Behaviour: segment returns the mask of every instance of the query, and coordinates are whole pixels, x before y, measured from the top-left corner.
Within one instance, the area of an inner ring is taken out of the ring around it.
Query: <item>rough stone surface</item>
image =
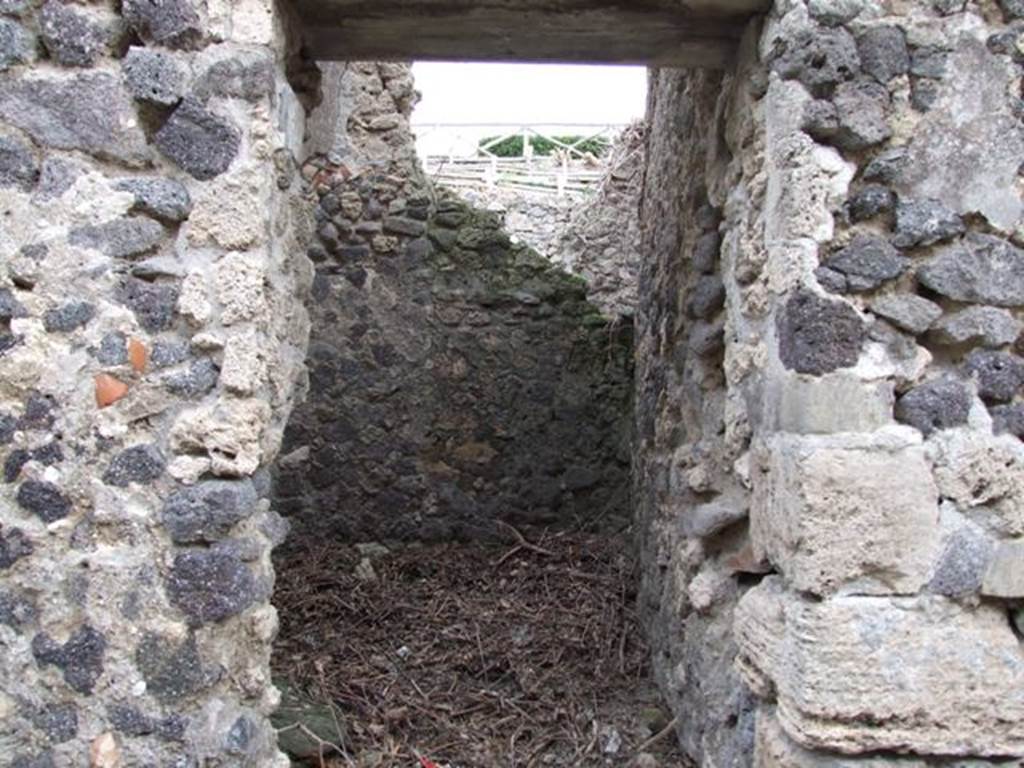
[[[1024,360],[1010,353],[986,350],[974,350],[966,359],[964,367],[966,373],[976,381],[979,395],[987,401],[1007,402],[1013,399],[1024,386]]]
[[[334,262],[317,270],[324,291],[313,305],[309,397],[292,418],[285,435],[284,453],[308,458],[282,461],[276,473],[275,506],[294,522],[293,544],[321,536],[431,540],[494,536],[497,523],[562,525],[571,519],[602,527],[622,518],[626,511],[627,431],[630,408],[630,324],[612,325],[585,298],[584,284],[522,245],[512,245],[494,217],[442,196],[436,207],[445,214],[443,226],[431,211],[424,222],[401,214],[384,220],[382,227],[414,243],[422,233],[452,232],[456,236],[421,254],[399,246],[401,268],[366,253],[357,258],[321,237]],[[709,291],[699,311],[708,313],[725,298],[720,284]],[[321,199],[344,199],[352,207],[352,189],[342,181]],[[370,186],[357,194],[361,210],[372,209],[378,194]],[[393,428],[360,432],[357,419]],[[439,396],[458,410],[425,408]],[[324,509],[346,509],[345,515],[324,516]],[[394,304],[383,296],[408,297]],[[229,386],[245,387],[244,376]],[[409,199],[420,194],[413,183]]]
[[[218,670],[208,666],[200,656],[194,633],[190,634],[183,641],[150,633],[143,637],[136,650],[134,659],[150,693],[159,701],[165,703],[174,703],[184,698],[197,694],[215,683],[219,676]]]
[[[857,45],[862,70],[884,85],[895,77],[906,73],[910,67],[910,55],[908,50],[904,31],[896,26],[876,26],[869,29],[857,38]]]
[[[103,158],[108,158],[134,165],[142,163],[149,155],[144,136],[127,93],[115,76],[104,72],[90,72],[69,76],[32,76],[0,82],[0,118],[25,131],[39,144],[57,149],[78,150]]]
[[[96,312],[95,308],[91,303],[79,301],[67,303],[46,312],[43,319],[46,330],[50,332],[70,332],[87,324],[94,318]]]
[[[945,378],[940,378],[915,387],[899,398],[896,405],[895,414],[898,420],[916,428],[926,435],[938,430],[946,429],[967,423],[972,398],[966,387],[956,380]]]
[[[81,11],[58,0],[49,0],[43,7],[39,16],[41,37],[51,57],[62,65],[69,66],[91,66],[102,53],[107,39],[108,33],[100,24]]]
[[[888,120],[889,95],[887,90],[877,83],[863,80],[841,83],[837,88],[833,101],[836,112],[837,125],[832,141],[843,150],[858,151],[880,143],[893,135]]]
[[[915,335],[920,335],[929,330],[942,314],[942,309],[937,304],[921,297],[909,294],[895,294],[875,298],[870,305],[871,311],[891,322],[899,328]]]
[[[72,507],[71,503],[58,487],[49,482],[34,480],[28,480],[21,485],[18,491],[17,498],[18,505],[23,509],[35,515],[44,522],[51,523],[66,517],[70,514]]]
[[[88,225],[74,229],[69,234],[69,243],[78,247],[95,249],[115,258],[129,258],[149,252],[158,246],[163,239],[165,232],[160,224],[148,218],[127,217],[93,225]]]
[[[939,294],[960,301],[1011,307],[1024,305],[1024,252],[1007,241],[989,235],[970,234],[961,242],[944,247],[917,272],[918,279],[923,285]]]
[[[941,597],[841,597],[819,603],[783,596],[774,580],[747,593],[736,616],[743,670],[757,686],[767,677],[777,687],[779,718],[784,730],[805,746],[857,753],[879,750],[908,750],[931,755],[1009,755],[1019,750],[1021,720],[1016,709],[1023,705],[1016,693],[1024,678],[1024,658],[1003,611],[995,606],[962,607]]]
[[[852,196],[848,204],[851,219],[856,222],[868,220],[892,210],[895,205],[895,194],[888,188],[879,184],[868,184],[863,187]]]
[[[938,493],[921,448],[908,443],[903,435],[895,434],[859,442],[823,437],[777,437],[768,445],[766,483],[755,488],[751,514],[751,527],[755,549],[764,553],[796,589],[821,596],[847,591],[860,594],[913,593],[927,583],[940,541],[936,524]]]
[[[163,220],[177,222],[185,220],[191,211],[192,203],[187,188],[177,180],[160,178],[126,178],[118,181],[115,185],[117,189],[131,192],[135,197],[134,209]]]
[[[86,624],[75,630],[62,645],[45,633],[38,634],[32,639],[31,648],[32,654],[41,665],[51,665],[60,669],[65,683],[79,693],[90,694],[104,670],[104,659],[107,643],[103,635],[93,627]]]
[[[20,528],[9,528],[7,533],[0,531],[0,570],[11,569],[19,560],[32,554],[35,548],[31,540]]]
[[[1024,330],[1024,325],[1006,310],[982,306],[963,309],[945,317],[934,325],[933,332],[934,338],[940,343],[953,345],[970,343],[996,348],[1012,344]]]
[[[121,487],[126,487],[132,483],[147,483],[153,481],[163,473],[165,466],[165,460],[159,449],[152,445],[137,445],[123,451],[112,459],[103,475],[104,482],[110,485]]]
[[[996,406],[989,410],[993,420],[993,428],[995,435],[1008,433],[1024,440],[1024,404],[1016,404]]]
[[[174,48],[188,48],[197,45],[204,35],[202,21],[194,4],[189,0],[126,0],[123,6],[124,19],[135,32],[144,40]]]
[[[25,27],[13,19],[0,18],[0,72],[8,69],[15,65],[27,63],[34,59],[34,39]]]
[[[15,136],[0,134],[0,187],[15,187],[24,191],[29,191],[34,187],[39,177],[40,170],[38,162],[30,145]]]
[[[190,550],[176,556],[166,584],[168,597],[173,605],[183,613],[191,625],[195,626],[222,621],[245,610],[254,602],[257,596],[257,585],[249,567],[235,556],[227,552]]]
[[[772,66],[782,77],[798,79],[816,95],[825,92],[860,72],[860,63],[855,40],[845,28],[812,28],[802,31],[797,38],[783,42],[785,49],[772,61]]]
[[[157,133],[155,139],[156,145],[163,154],[196,179],[207,180],[224,173],[238,154],[240,147],[240,135],[236,126],[230,121],[205,107],[192,98],[182,101]]]
[[[954,598],[970,597],[979,593],[985,575],[993,556],[994,546],[992,541],[977,525],[965,524],[957,528],[948,539],[935,571],[927,587],[928,591],[936,594]]]
[[[206,481],[182,490],[169,497],[161,512],[161,521],[176,543],[191,543],[212,542],[224,538],[235,524],[252,515],[256,511],[257,495],[250,481]]]
[[[826,299],[808,291],[804,291],[791,296],[777,323],[780,358],[786,367],[801,373],[818,375],[856,364],[865,339],[864,324],[857,312],[849,305],[843,302]]]
[[[142,101],[164,106],[174,106],[183,97],[185,89],[185,75],[173,57],[166,53],[139,47],[131,47],[121,63],[127,89],[132,96]]]
[[[133,311],[141,327],[146,331],[155,332],[166,330],[172,325],[177,308],[180,290],[177,286],[169,284],[153,283],[133,278],[124,280],[119,293],[119,299]]]
[[[878,237],[861,235],[857,237],[845,248],[826,259],[823,264],[825,268],[840,275],[842,279],[838,284],[842,292],[855,292],[872,290],[897,277],[908,269],[909,261],[903,257],[886,241]]]
[[[198,76],[193,88],[195,95],[201,99],[206,99],[212,96],[243,99],[253,101],[265,96],[272,92],[274,86],[273,61],[264,51],[240,51],[234,56],[216,61]]]
[[[932,244],[963,234],[965,227],[961,217],[937,200],[902,201],[896,207],[896,229],[893,241],[898,247],[905,248]]]

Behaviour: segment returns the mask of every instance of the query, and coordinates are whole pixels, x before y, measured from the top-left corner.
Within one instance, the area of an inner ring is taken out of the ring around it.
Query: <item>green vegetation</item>
[[[560,147],[555,141],[571,146],[578,151],[584,153],[590,153],[597,157],[605,153],[611,145],[611,141],[603,137],[594,137],[583,140],[583,136],[559,136],[553,137],[556,141],[531,134],[530,141],[535,156],[550,156]],[[523,156],[524,139],[521,134],[503,139],[492,146],[488,146],[489,142],[493,142],[500,137],[494,136],[485,138],[480,140],[479,144],[481,148],[487,147],[487,151],[499,157],[519,157]]]

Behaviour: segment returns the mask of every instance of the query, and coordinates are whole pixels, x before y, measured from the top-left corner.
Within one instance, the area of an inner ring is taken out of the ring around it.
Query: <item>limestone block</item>
[[[813,379],[781,370],[766,383],[764,408],[766,428],[779,431],[802,434],[830,434],[840,432],[870,432],[893,423],[892,412],[894,400],[893,383],[888,381],[866,382],[848,374],[836,373]]]
[[[193,272],[186,276],[182,283],[181,293],[178,299],[178,312],[196,326],[205,325],[210,319],[212,315],[212,308],[207,295],[207,278],[204,272]]]
[[[766,116],[770,159],[774,172],[770,175],[766,203],[767,212],[765,238],[768,243],[805,238],[820,242],[830,241],[834,233],[833,211],[845,200],[855,170],[853,165],[844,161],[835,149],[818,145],[799,130],[799,122],[809,98],[805,90],[794,82],[772,80],[766,100],[769,110]]]
[[[194,245],[214,244],[229,250],[246,250],[265,241],[268,235],[267,214],[270,180],[270,174],[262,174],[257,168],[247,168],[219,176],[201,189],[196,196],[188,227],[188,240]]]
[[[940,597],[915,598],[847,596],[816,602],[783,592],[776,579],[769,579],[743,597],[735,613],[740,672],[759,690],[770,684],[777,693],[779,723],[788,735],[803,747],[852,754],[885,750],[930,755],[1024,755],[1024,653],[1002,609],[988,605],[966,607]]]
[[[215,290],[222,307],[221,322],[226,326],[242,321],[261,317],[266,311],[266,298],[264,294],[265,268],[260,259],[254,255],[232,254],[218,262],[215,277]]]
[[[833,753],[824,753],[812,751],[804,748],[788,737],[779,723],[774,709],[765,707],[758,711],[754,755],[754,768],[886,768],[890,766],[897,768],[928,768],[923,760],[911,758],[901,758],[888,756],[860,758],[839,756]]]
[[[928,443],[928,457],[934,468],[934,476],[941,495],[956,503],[966,515],[997,535],[1004,536],[1019,536],[1024,534],[1024,447],[1019,440],[1009,435],[996,436],[966,429],[937,432]]]
[[[965,34],[960,37],[947,65],[938,103],[921,121],[908,146],[907,159],[897,191],[904,195],[942,200],[962,214],[981,213],[992,226],[1011,232],[1021,219],[1022,205],[1017,187],[1016,169],[1024,148],[1024,133],[1005,94],[1015,75],[1009,57],[1000,57],[987,50],[983,39]]]
[[[1024,541],[1017,540],[1000,542],[996,548],[994,556],[985,575],[982,585],[982,593],[989,596],[1004,598],[1024,598]]]
[[[904,428],[887,428],[871,435],[806,436],[778,435],[765,445],[765,470],[755,478],[755,498],[750,515],[755,552],[765,554],[797,589],[820,595],[854,591],[872,594],[915,592],[926,583],[941,543],[938,522],[938,495],[922,448]]]
[[[28,133],[39,144],[59,149],[79,150],[104,158],[110,158],[132,165],[140,165],[150,157],[145,136],[136,116],[128,94],[115,76],[106,72],[89,72],[67,77],[37,76],[8,80],[0,85],[0,117]]]
[[[220,380],[225,389],[235,394],[250,395],[257,391],[265,376],[266,366],[262,351],[266,345],[261,343],[255,331],[250,329],[229,338],[225,348]]]
[[[261,439],[271,416],[270,407],[259,399],[226,401],[183,413],[171,429],[171,447],[175,452],[195,456],[205,456],[211,460],[211,472],[217,476],[233,477],[250,475],[259,467],[262,457]]]

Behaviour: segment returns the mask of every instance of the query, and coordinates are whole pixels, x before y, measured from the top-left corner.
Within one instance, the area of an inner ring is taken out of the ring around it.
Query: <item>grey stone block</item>
[[[40,171],[39,164],[33,149],[28,143],[13,135],[7,134],[0,134],[0,187],[13,187],[27,192],[32,190],[38,180]]]
[[[993,420],[993,430],[996,435],[1003,434],[1011,434],[1024,440],[1024,404],[1016,403],[1008,405],[999,405],[990,409],[990,414]]]
[[[965,372],[976,380],[979,394],[985,401],[1007,402],[1013,399],[1024,387],[1024,360],[1011,353],[988,350],[975,350],[968,355],[964,365]]]
[[[154,633],[146,633],[136,649],[135,662],[147,685],[147,692],[163,703],[172,704],[207,689],[219,679],[220,675],[218,671],[209,667],[200,656],[194,635],[190,635],[180,642]]]
[[[777,321],[780,358],[786,367],[797,372],[818,375],[856,364],[865,340],[865,326],[859,315],[849,304],[824,298],[805,290],[799,290],[789,298]]]
[[[35,59],[35,39],[22,24],[12,19],[0,18],[0,72],[4,71],[15,65],[29,63]]]
[[[940,343],[953,345],[970,343],[995,348],[1012,344],[1024,330],[1024,325],[1005,309],[983,306],[975,306],[958,311],[946,317],[934,325],[932,335],[934,339]]]
[[[191,211],[192,203],[186,187],[176,180],[163,178],[127,178],[118,180],[115,184],[116,189],[132,192],[135,197],[134,210],[139,211],[170,222],[177,222],[185,220]]]
[[[45,313],[43,318],[44,328],[49,332],[70,332],[89,323],[95,316],[95,307],[91,303],[80,301],[75,301],[64,304],[57,308],[49,310]]]
[[[189,0],[125,0],[122,6],[122,13],[125,20],[134,31],[144,40],[174,48],[194,48],[204,39],[202,20],[196,6]]]
[[[113,458],[103,476],[103,481],[108,484],[119,487],[126,487],[132,483],[149,483],[161,476],[165,468],[165,461],[163,456],[154,445],[136,445],[122,451]]]
[[[73,6],[57,0],[49,0],[43,7],[39,15],[40,31],[43,42],[52,59],[63,65],[85,67],[92,66],[103,52],[108,34],[104,27],[85,13]]]
[[[916,273],[920,283],[939,294],[960,301],[1008,307],[1024,306],[1024,251],[1004,240],[993,236],[971,233],[961,242],[945,246]]]
[[[214,96],[229,98],[239,98],[251,101],[255,101],[272,93],[274,85],[273,62],[268,52],[261,50],[241,51],[213,63],[198,76],[194,88],[194,93],[199,98],[204,99]]]
[[[895,194],[888,188],[879,184],[867,184],[851,196],[848,205],[851,220],[858,222],[870,219],[892,210],[895,204]]]
[[[0,82],[0,118],[28,133],[37,143],[58,149],[78,150],[100,157],[137,165],[149,158],[149,150],[129,95],[115,76],[106,72],[89,72],[70,76],[32,75]]]
[[[253,514],[256,510],[258,500],[254,487],[249,480],[237,481],[206,481],[177,492],[167,499],[161,513],[162,523],[176,543],[197,543],[218,541],[228,534],[237,523]]]
[[[95,249],[113,258],[128,258],[146,253],[156,248],[164,238],[165,230],[159,223],[148,218],[134,217],[124,217],[99,224],[79,227],[69,232],[69,243],[77,247]]]
[[[856,39],[862,70],[884,84],[908,71],[910,66],[910,56],[907,45],[905,33],[898,26],[882,25],[870,28]]]
[[[118,294],[120,301],[133,310],[140,326],[146,331],[156,332],[168,329],[173,324],[180,289],[175,285],[163,283],[151,283],[135,278],[128,278],[121,285]]]
[[[887,320],[897,327],[916,336],[925,333],[942,315],[942,309],[936,304],[924,298],[911,294],[898,294],[879,297],[871,301],[870,308],[873,313]]]
[[[924,383],[910,390],[897,401],[895,412],[897,420],[915,427],[927,436],[935,431],[966,424],[971,406],[971,397],[966,387],[960,382],[950,378],[943,378]]]
[[[72,509],[71,501],[53,483],[37,480],[27,480],[19,488],[16,499],[19,507],[34,514],[45,523],[51,523],[69,516]]]
[[[243,611],[255,602],[258,592],[255,580],[247,565],[231,553],[200,550],[190,550],[176,556],[166,585],[169,599],[186,617],[191,625],[195,626],[222,621]]]
[[[185,75],[172,56],[166,53],[138,47],[131,47],[122,62],[122,70],[127,89],[136,99],[163,106],[173,106],[184,96],[185,84]]]
[[[865,80],[858,80],[839,84],[832,99],[836,112],[838,124],[833,141],[840,149],[855,151],[863,150],[887,140],[892,134],[888,117],[890,106],[889,90],[876,82]]]
[[[929,245],[952,238],[964,233],[965,226],[960,216],[937,200],[924,200],[902,201],[897,205],[894,244],[902,248]]]
[[[227,170],[238,153],[241,143],[241,136],[237,127],[227,119],[211,111],[192,98],[185,98],[155,136],[156,147],[167,157],[195,178],[202,180],[214,178]]]
[[[902,274],[909,267],[909,261],[886,241],[878,237],[866,235],[859,235],[846,247],[829,257],[824,263],[825,267],[843,276],[845,292],[855,292],[872,290]]]
[[[949,597],[962,598],[977,594],[980,590],[994,550],[994,543],[978,526],[971,524],[963,524],[954,531],[947,542],[934,573],[927,587],[929,592]]]
[[[798,79],[816,96],[825,95],[839,83],[850,79],[860,72],[860,61],[855,40],[845,28],[812,27],[801,31],[791,40],[787,41],[786,47],[770,64],[784,79]]]

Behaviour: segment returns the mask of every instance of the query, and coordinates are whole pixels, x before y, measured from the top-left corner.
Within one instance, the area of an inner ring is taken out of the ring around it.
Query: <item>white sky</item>
[[[417,88],[423,96],[413,115],[413,124],[450,123],[584,123],[625,124],[644,116],[646,102],[647,74],[644,67],[532,64],[457,63],[416,62],[413,68]],[[449,151],[440,147],[438,136],[427,136],[425,129],[416,130],[421,155],[436,151]]]
[[[646,69],[642,67],[593,66],[534,64],[448,63],[417,62],[413,68],[417,89],[424,95],[414,114],[414,122],[506,122],[627,123],[644,115],[646,96]]]

